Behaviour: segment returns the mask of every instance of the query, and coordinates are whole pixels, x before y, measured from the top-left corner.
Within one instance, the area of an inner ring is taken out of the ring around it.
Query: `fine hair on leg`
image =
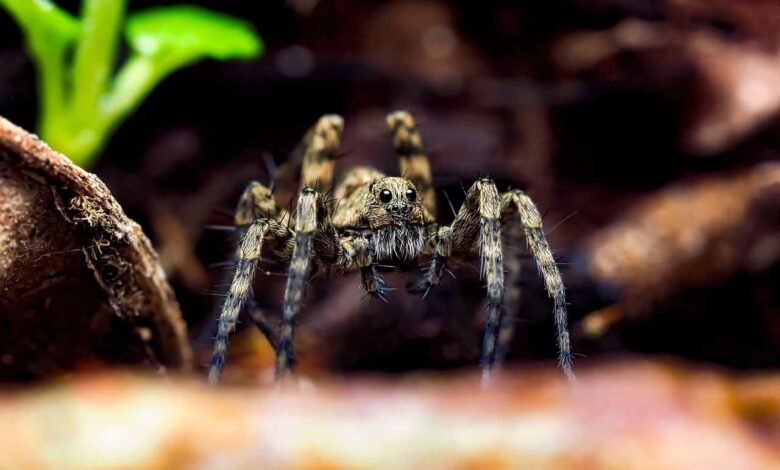
[[[517,190],[513,190],[502,195],[503,202],[502,217],[505,221],[509,222],[513,216],[517,216],[522,224],[526,241],[528,248],[535,260],[544,282],[547,293],[553,300],[553,309],[559,353],[559,365],[569,380],[574,380],[570,340],[567,322],[567,314],[565,290],[562,279],[553,255],[545,236],[542,226],[542,217],[532,200],[524,192]]]
[[[300,171],[300,187],[313,187],[324,193],[331,189],[333,170],[344,126],[344,122],[341,116],[333,114],[327,114],[320,117],[307,131],[285,161],[277,168],[273,179],[274,183],[281,184],[296,178],[296,172]]]
[[[284,212],[278,204],[271,189],[256,181],[252,181],[245,188],[240,197],[235,211],[234,220],[236,226],[241,227],[247,226],[256,220],[261,218],[265,218],[278,221],[284,216]]]
[[[251,286],[256,268],[261,256],[264,239],[268,238],[277,241],[293,235],[285,227],[272,220],[264,219],[259,219],[249,226],[239,245],[236,267],[220,314],[208,378],[209,384],[216,384],[225,361],[225,356],[230,333],[234,330],[240,312],[251,290]]]
[[[481,267],[481,274],[487,285],[487,302],[485,326],[480,364],[484,381],[489,380],[491,368],[494,362],[504,295],[504,270],[501,236],[501,199],[493,181],[487,178],[482,178],[473,184],[468,191],[465,201],[458,212],[451,226],[440,227],[435,236],[436,244],[435,255],[421,280],[412,287],[413,291],[428,291],[439,283],[450,258],[470,259],[475,248],[478,248]]]
[[[513,341],[521,303],[522,288],[521,283],[523,271],[523,259],[526,254],[524,249],[520,244],[524,237],[522,224],[517,220],[513,220],[502,228],[505,275],[505,283],[504,310],[499,327],[498,342],[495,355],[495,365],[499,366],[503,364],[510,350]]]
[[[386,296],[388,292],[385,281],[378,272],[374,263],[369,241],[364,237],[360,236],[353,240],[353,245],[355,249],[355,259],[361,271],[361,285],[367,294],[387,302]]]
[[[504,268],[500,226],[500,210],[501,204],[498,192],[493,182],[487,179],[483,179],[474,184],[479,191],[479,216],[480,226],[479,247],[482,277],[487,281],[487,303],[482,352],[480,363],[483,381],[488,381],[495,359],[495,354],[498,337],[503,305],[504,289]]]
[[[281,328],[277,352],[275,377],[280,380],[294,365],[294,324],[295,318],[301,307],[302,298],[314,255],[313,251],[314,239],[317,227],[320,194],[312,188],[303,188],[299,194],[296,209],[295,238],[283,303]]]
[[[401,175],[412,182],[419,192],[428,216],[431,221],[436,217],[436,200],[429,160],[424,151],[422,138],[418,130],[414,119],[408,111],[395,111],[385,118],[390,131],[395,151],[399,159]]]
[[[329,192],[333,185],[333,174],[341,137],[344,127],[344,121],[340,116],[333,114],[322,116],[306,134],[300,145],[303,153],[301,173],[301,188],[312,187],[324,194]]]

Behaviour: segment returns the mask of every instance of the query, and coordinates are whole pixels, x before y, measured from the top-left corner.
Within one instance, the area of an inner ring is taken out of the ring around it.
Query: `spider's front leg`
[[[554,301],[554,317],[556,325],[559,349],[559,364],[569,379],[574,379],[567,322],[565,291],[562,280],[553,256],[543,232],[541,216],[530,198],[521,191],[511,191],[499,196],[494,184],[490,179],[483,178],[472,185],[467,194],[467,198],[450,227],[441,227],[435,236],[437,244],[433,259],[422,280],[414,288],[419,291],[427,291],[439,284],[450,258],[470,258],[478,247],[481,259],[481,271],[487,282],[487,295],[488,301],[481,360],[484,380],[489,378],[490,371],[496,360],[504,297],[504,268],[501,225],[509,226],[508,235],[512,237],[522,233],[543,277],[547,292]]]
[[[264,241],[270,242],[275,252],[283,258],[290,248],[290,242],[293,238],[293,232],[286,227],[273,219],[259,218],[246,228],[239,246],[237,263],[223,307],[219,318],[217,331],[208,379],[210,384],[215,384],[218,380],[221,369],[224,364],[229,335],[234,329],[240,312],[251,292],[251,286],[255,271],[262,252]]]
[[[239,199],[235,213],[234,220],[240,238],[244,237],[251,224],[256,220],[264,218],[281,223],[290,215],[283,209],[278,204],[272,190],[268,187],[256,181],[252,181],[247,185]],[[266,338],[275,351],[278,347],[278,335],[268,320],[265,314],[256,301],[251,288],[243,304],[244,310]],[[284,238],[284,243],[272,245],[274,249],[282,259],[289,259],[292,249],[292,236]]]
[[[570,347],[570,340],[567,322],[567,315],[565,289],[560,273],[542,227],[542,218],[531,198],[518,189],[502,194],[502,207],[501,211],[504,224],[517,224],[521,225],[529,249],[535,260],[549,296],[554,300],[554,318],[556,326],[559,352],[559,365],[567,377],[571,380],[575,378],[572,368],[572,359]]]
[[[487,178],[483,178],[473,184],[468,191],[466,199],[451,226],[440,227],[435,235],[436,243],[436,252],[423,278],[413,289],[427,292],[439,283],[448,263],[451,258],[469,259],[479,253],[481,264],[481,273],[487,282],[487,308],[480,366],[483,372],[483,378],[487,380],[495,359],[495,353],[503,302],[504,288],[503,255],[501,241],[500,220],[502,203],[493,181]]]
[[[306,186],[299,193],[296,210],[294,245],[291,258],[283,303],[281,328],[278,343],[275,375],[277,379],[281,378],[290,371],[294,363],[294,323],[295,317],[300,310],[304,290],[311,268],[313,259],[318,256],[325,259],[334,257],[327,251],[335,252],[336,233],[329,221],[327,212],[319,192],[312,188]]]
[[[387,302],[386,296],[389,290],[386,286],[385,282],[376,268],[374,261],[374,257],[370,247],[370,241],[366,238],[362,236],[353,240],[352,244],[355,249],[355,261],[361,272],[361,285],[367,294]]]

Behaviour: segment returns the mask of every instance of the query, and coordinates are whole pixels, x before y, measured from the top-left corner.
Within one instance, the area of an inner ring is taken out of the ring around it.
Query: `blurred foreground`
[[[557,370],[507,372],[489,388],[480,388],[475,374],[458,378],[412,375],[393,381],[383,378],[312,384],[307,382],[280,388],[208,390],[201,382],[182,378],[162,381],[139,376],[117,374],[78,379],[66,384],[46,386],[32,393],[0,395],[0,468],[560,468],[777,468],[780,464],[780,374],[737,378],[684,366],[626,360],[581,371],[578,383],[569,386]]]

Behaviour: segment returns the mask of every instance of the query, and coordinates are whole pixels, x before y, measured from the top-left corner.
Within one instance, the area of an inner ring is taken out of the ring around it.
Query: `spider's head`
[[[419,193],[412,182],[404,178],[398,177],[384,177],[370,183],[363,214],[373,232],[372,240],[375,255],[378,261],[403,260],[411,260],[416,258],[422,250],[424,242],[424,211]]]

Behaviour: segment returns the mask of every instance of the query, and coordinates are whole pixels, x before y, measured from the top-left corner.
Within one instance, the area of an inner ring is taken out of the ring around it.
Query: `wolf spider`
[[[311,274],[334,275],[360,271],[362,287],[366,293],[384,300],[387,288],[377,268],[378,263],[410,265],[422,258],[431,260],[422,278],[411,286],[412,291],[425,293],[439,285],[450,261],[468,261],[480,257],[482,277],[487,280],[487,308],[480,365],[483,378],[488,380],[492,366],[503,359],[511,339],[519,287],[512,281],[507,292],[508,312],[503,314],[505,290],[505,269],[511,281],[518,279],[521,263],[517,247],[507,242],[524,237],[543,278],[546,289],[553,302],[559,352],[559,364],[567,378],[573,378],[564,287],[557,266],[542,229],[542,218],[531,199],[519,189],[499,194],[492,179],[482,177],[467,190],[465,201],[450,226],[438,226],[435,221],[436,203],[430,168],[415,121],[408,112],[399,111],[386,116],[403,177],[389,177],[372,168],[357,167],[348,172],[339,184],[333,187],[333,171],[343,128],[343,119],[336,115],[325,115],[308,131],[296,150],[301,159],[301,185],[293,216],[279,206],[269,188],[257,182],[250,183],[241,196],[235,214],[235,223],[242,232],[235,269],[219,319],[209,376],[210,383],[216,383],[225,360],[229,333],[235,328],[240,311],[245,308],[276,351],[276,379],[291,371],[294,361],[293,346],[294,320],[300,309],[304,288]],[[251,287],[254,274],[264,248],[289,264],[280,331],[276,334],[255,304]],[[286,217],[295,217],[293,229],[284,223]]]

